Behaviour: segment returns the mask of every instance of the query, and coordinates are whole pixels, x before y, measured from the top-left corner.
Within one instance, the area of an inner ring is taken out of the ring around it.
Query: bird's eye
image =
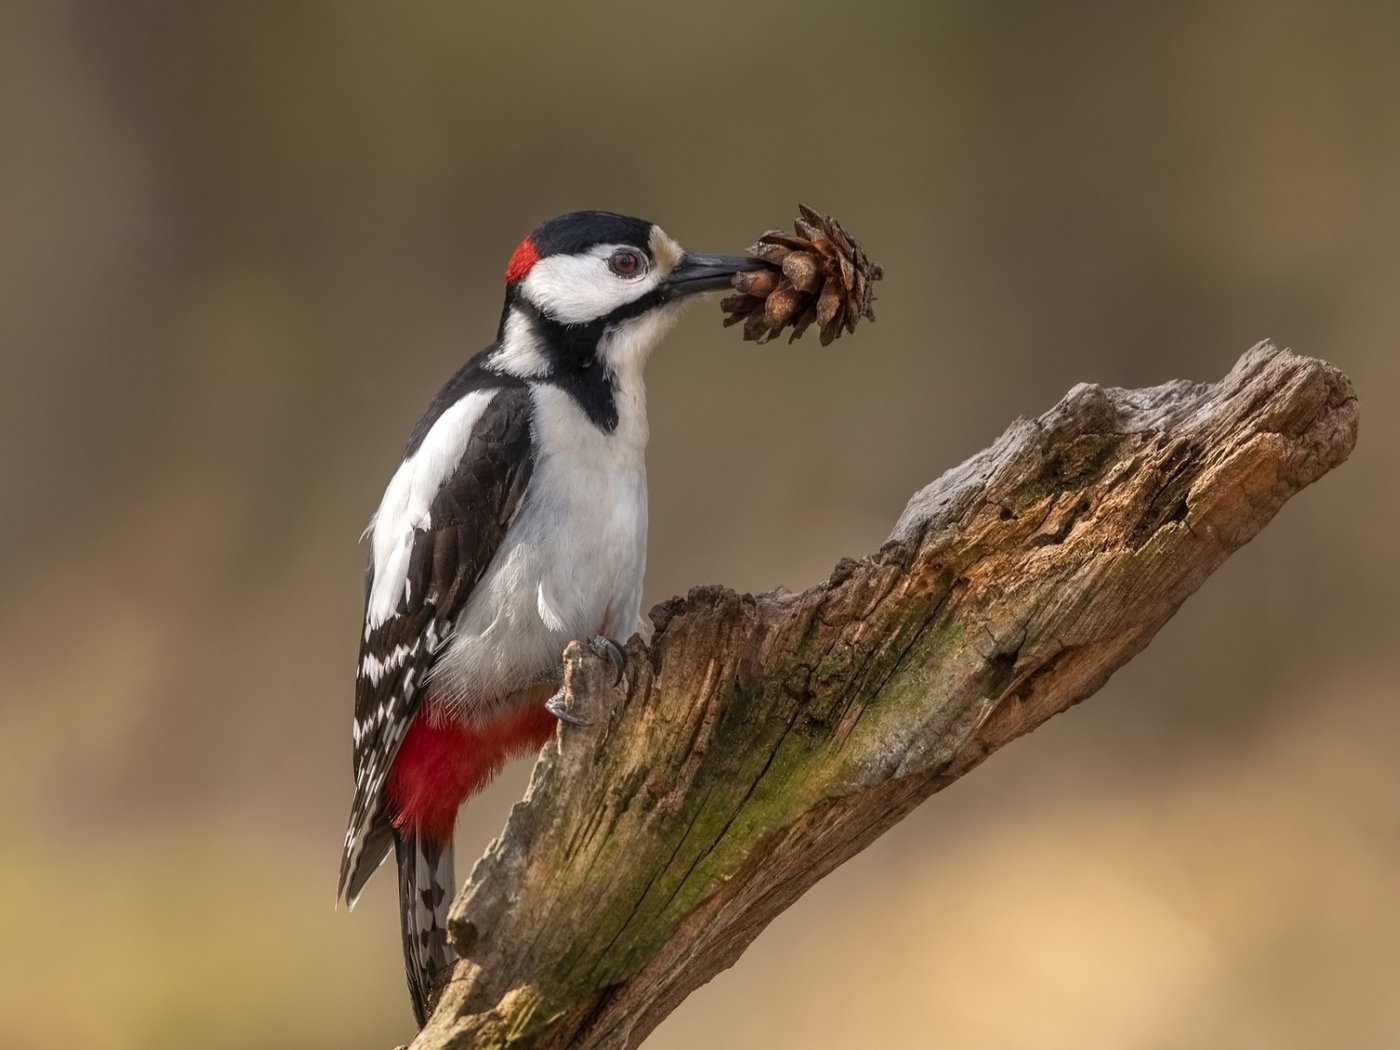
[[[639,253],[632,250],[622,249],[613,253],[609,260],[610,269],[617,275],[625,277],[632,277],[643,271],[643,264]]]

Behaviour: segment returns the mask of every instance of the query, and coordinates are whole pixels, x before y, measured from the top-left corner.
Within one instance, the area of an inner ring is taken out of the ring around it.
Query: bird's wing
[[[522,384],[461,388],[471,377],[459,373],[434,403],[411,439],[408,454],[393,478],[371,526],[365,625],[357,673],[353,747],[355,790],[342,860],[337,897],[352,907],[365,883],[392,849],[393,830],[383,802],[387,774],[417,708],[431,665],[449,640],[457,616],[500,545],[521,504],[531,474],[530,395]]]

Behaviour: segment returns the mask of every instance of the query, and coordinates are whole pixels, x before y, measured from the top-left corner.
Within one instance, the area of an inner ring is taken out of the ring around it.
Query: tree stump
[[[592,721],[586,729],[563,725],[539,758],[527,793],[456,899],[449,926],[460,960],[414,1050],[488,1047],[619,1048],[636,1046],[688,993],[734,962],[761,930],[811,885],[993,751],[1093,693],[1149,640],[1226,557],[1256,535],[1288,498],[1346,459],[1357,438],[1358,406],[1349,380],[1332,366],[1261,342],[1218,384],[1178,382],[1134,391],[1079,385],[1040,419],[1018,421],[991,447],[917,493],[878,553],[838,564],[830,579],[801,593],[742,594],[705,586],[653,609],[654,639],[629,641],[625,681],[614,687],[609,666],[575,643],[565,655],[571,709]]]

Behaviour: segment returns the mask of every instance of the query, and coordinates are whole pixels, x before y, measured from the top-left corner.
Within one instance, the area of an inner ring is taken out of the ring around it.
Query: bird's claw
[[[563,686],[545,702],[545,709],[560,721],[575,727],[587,727],[591,725],[591,721],[570,712],[567,707],[567,691]]]
[[[590,651],[600,658],[608,660],[614,671],[614,679],[612,684],[616,686],[621,682],[625,668],[625,654],[621,646],[609,637],[599,635],[592,638],[587,643]]]
[[[621,647],[612,639],[599,635],[587,640],[586,645],[594,655],[607,661],[614,671],[613,686],[617,685],[621,682],[625,667],[625,655]],[[592,725],[591,721],[573,713],[568,708],[568,690],[566,685],[561,684],[559,689],[545,703],[545,708],[559,720],[571,726],[586,727]]]

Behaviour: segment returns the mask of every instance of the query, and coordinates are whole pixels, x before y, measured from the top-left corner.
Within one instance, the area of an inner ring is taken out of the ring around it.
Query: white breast
[[[533,386],[535,464],[520,513],[459,618],[453,638],[433,670],[434,697],[461,717],[488,720],[518,692],[546,678],[558,665],[567,642],[601,634],[623,641],[639,629],[647,530],[647,493],[644,455],[647,436],[645,397],[638,368],[632,382],[624,377],[617,395],[619,424],[611,435],[596,428],[568,393],[544,383]]]

